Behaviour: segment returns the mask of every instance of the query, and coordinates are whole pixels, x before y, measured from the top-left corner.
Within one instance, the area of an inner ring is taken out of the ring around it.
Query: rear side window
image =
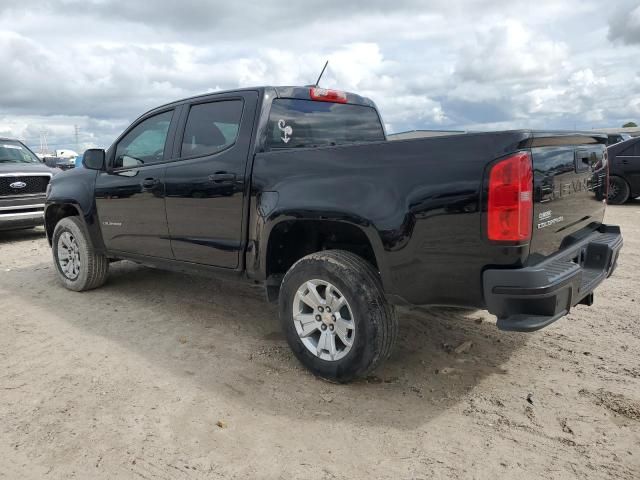
[[[329,146],[362,142],[381,141],[385,139],[384,132],[378,114],[374,108],[361,105],[335,103],[296,99],[275,99],[272,104],[268,126],[267,149],[280,149]]]
[[[228,100],[194,105],[190,109],[184,133],[181,151],[181,156],[186,157],[206,155],[218,152],[232,145],[236,140],[241,119],[243,104],[242,100]]]
[[[620,156],[639,156],[640,154],[640,141],[633,143],[624,149],[620,151],[617,155]]]

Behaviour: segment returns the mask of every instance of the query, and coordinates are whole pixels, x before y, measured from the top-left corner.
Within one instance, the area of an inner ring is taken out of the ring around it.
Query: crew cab
[[[43,224],[45,200],[45,192],[50,180],[59,170],[43,165],[39,158],[23,143],[18,140],[9,138],[0,138],[0,230],[11,230],[32,228]]]
[[[207,94],[164,105],[142,115],[106,150],[85,151],[82,169],[62,173],[52,181],[45,212],[46,228],[60,282],[71,290],[84,291],[104,284],[111,261],[126,259],[149,266],[189,272],[220,275],[264,284],[267,300],[279,302],[279,314],[288,343],[299,360],[315,374],[341,383],[368,373],[390,354],[398,331],[393,305],[404,304],[463,306],[484,309],[496,315],[498,329],[532,332],[557,320],[578,304],[592,304],[594,289],[614,271],[623,240],[619,227],[602,224],[607,194],[607,137],[596,133],[514,131],[460,134],[389,142],[374,102],[359,95],[314,87],[261,87]]]

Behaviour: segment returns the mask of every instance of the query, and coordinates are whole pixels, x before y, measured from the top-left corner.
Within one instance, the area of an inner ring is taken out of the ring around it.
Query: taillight
[[[311,100],[338,103],[347,103],[347,96],[345,92],[334,90],[325,89],[316,87],[312,87],[310,90],[310,96]]]
[[[531,158],[529,152],[519,152],[494,164],[490,171],[488,193],[488,239],[494,241],[517,242],[527,241],[531,238],[532,228],[533,198],[533,175]]]

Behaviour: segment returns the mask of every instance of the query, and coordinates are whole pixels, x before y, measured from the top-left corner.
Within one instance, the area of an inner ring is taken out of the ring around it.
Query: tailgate
[[[534,263],[559,249],[566,238],[570,236],[580,238],[595,229],[602,222],[605,209],[607,166],[606,161],[606,137],[598,134],[558,133],[534,133],[531,142],[531,149],[534,173],[534,201],[532,238],[530,246],[530,262]]]

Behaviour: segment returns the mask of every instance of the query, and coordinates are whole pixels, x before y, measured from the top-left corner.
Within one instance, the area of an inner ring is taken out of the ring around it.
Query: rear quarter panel
[[[350,146],[265,152],[255,155],[253,167],[250,219],[251,226],[247,264],[248,273],[257,278],[263,278],[269,232],[279,222],[292,219],[327,219],[352,223],[364,231],[371,242],[387,294],[396,294],[413,304],[441,304],[482,306],[481,272],[487,264],[518,266],[527,258],[528,246],[496,248],[485,241],[482,235],[482,212],[481,202],[484,171],[489,161],[524,147],[529,136],[527,132],[516,131],[374,143]]]

